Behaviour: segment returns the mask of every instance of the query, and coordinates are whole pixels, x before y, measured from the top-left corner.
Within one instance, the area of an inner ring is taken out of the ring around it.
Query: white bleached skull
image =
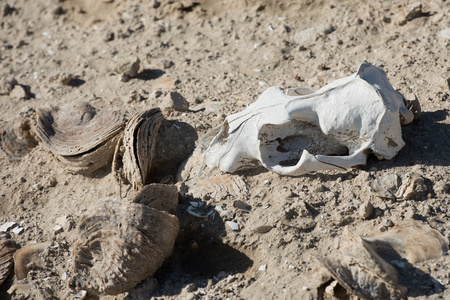
[[[214,138],[204,154],[204,163],[211,168],[217,167],[221,170],[229,173],[262,165],[268,169],[282,175],[300,175],[313,171],[328,169],[347,169],[357,165],[365,164],[369,153],[374,153],[378,159],[392,159],[405,144],[401,136],[401,124],[408,124],[414,119],[413,113],[405,107],[402,95],[395,90],[388,81],[384,71],[368,63],[363,63],[355,74],[337,80],[315,92],[307,89],[290,89],[286,95],[279,87],[270,87],[252,104],[242,111],[227,117],[219,132]]]

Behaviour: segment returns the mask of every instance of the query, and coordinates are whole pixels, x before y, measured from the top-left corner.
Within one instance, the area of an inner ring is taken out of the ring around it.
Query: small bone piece
[[[304,91],[290,90],[287,95],[278,87],[268,88],[255,103],[248,106],[244,111],[228,116],[219,132],[214,138],[204,154],[204,163],[209,167],[232,173],[236,171],[255,167],[261,165],[270,170],[282,175],[296,176],[323,169],[338,169],[343,170],[366,163],[368,153],[372,152],[378,159],[392,159],[404,145],[401,134],[401,124],[408,124],[414,120],[413,113],[405,107],[402,95],[393,89],[384,71],[368,63],[363,63],[356,74],[337,80],[315,92],[305,95]]]

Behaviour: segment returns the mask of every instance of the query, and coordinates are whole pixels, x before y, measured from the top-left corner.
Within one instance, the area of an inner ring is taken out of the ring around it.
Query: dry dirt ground
[[[346,229],[363,236],[389,229],[400,220],[411,218],[425,222],[448,238],[450,234],[449,156],[450,150],[450,37],[450,2],[443,0],[423,1],[419,10],[413,1],[401,0],[379,1],[324,0],[278,1],[229,0],[217,1],[70,0],[50,1],[0,0],[0,79],[14,79],[30,93],[28,99],[22,98],[23,89],[0,95],[0,121],[9,122],[20,116],[31,118],[37,108],[83,100],[100,109],[118,111],[127,116],[159,105],[167,92],[177,91],[190,103],[190,111],[172,113],[168,119],[189,123],[197,132],[199,141],[207,132],[221,123],[227,115],[240,111],[255,100],[268,86],[320,88],[335,79],[354,73],[362,62],[367,61],[385,70],[392,85],[408,98],[415,94],[423,107],[421,118],[402,128],[406,146],[389,162],[370,157],[366,166],[347,171],[324,171],[298,177],[285,177],[260,169],[238,173],[248,188],[239,193],[194,199],[189,193],[181,197],[178,215],[181,220],[190,201],[200,201],[212,209],[218,205],[232,213],[182,223],[183,229],[173,254],[151,280],[147,280],[132,291],[103,299],[319,299],[346,298],[337,287],[334,296],[324,291],[332,280],[311,255],[335,255],[335,241]],[[71,250],[76,237],[76,224],[92,203],[104,197],[119,197],[119,185],[108,168],[92,177],[71,174],[41,143],[19,160],[0,157],[0,225],[14,221],[24,229],[20,234],[10,233],[13,239],[22,246],[32,242],[52,242],[41,267],[35,267],[28,279],[37,291],[28,298],[80,299],[81,293],[69,290],[68,281],[73,272]],[[407,297],[418,299],[450,299],[450,257],[445,253],[442,257],[415,264],[395,265],[402,284],[408,288]],[[426,192],[404,201],[382,199],[369,190],[369,183],[388,175],[402,174],[412,170],[425,178]],[[136,56],[141,59],[141,67],[137,76],[124,83],[113,70],[117,63],[130,60]],[[0,299],[20,299],[26,296],[6,293],[14,282],[12,275],[2,286]],[[359,208],[366,200],[373,204],[375,211],[367,220],[360,217]],[[61,84],[61,74],[77,76],[69,85]],[[227,219],[239,223],[238,232],[224,225]],[[53,230],[62,216],[64,220],[62,231]],[[241,209],[243,202],[251,208],[249,212]]]

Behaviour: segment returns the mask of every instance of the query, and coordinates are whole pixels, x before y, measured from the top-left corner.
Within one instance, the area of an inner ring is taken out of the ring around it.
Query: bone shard
[[[357,165],[365,164],[369,153],[373,153],[378,159],[392,159],[405,144],[401,136],[401,125],[410,123],[414,118],[413,113],[404,106],[404,97],[391,86],[384,71],[368,63],[363,63],[355,74],[335,81],[317,91],[302,89],[290,89],[286,95],[279,87],[269,87],[258,99],[244,110],[226,118],[218,134],[214,137],[204,155],[204,164],[210,168],[218,168],[222,171],[232,173],[236,171],[262,166],[278,174],[296,176],[319,170],[332,169],[344,170]]]

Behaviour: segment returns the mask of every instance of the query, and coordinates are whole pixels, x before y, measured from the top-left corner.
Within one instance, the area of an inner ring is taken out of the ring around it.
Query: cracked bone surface
[[[379,159],[392,159],[404,145],[401,134],[401,124],[408,124],[414,119],[413,113],[405,107],[402,95],[391,86],[384,71],[368,63],[362,63],[355,74],[335,81],[316,91],[301,88],[289,90],[286,95],[279,87],[271,87],[264,91],[257,101],[248,106],[245,110],[227,117],[218,134],[214,137],[204,155],[204,163],[210,168],[218,168],[223,171],[231,173],[240,170],[261,166],[279,174],[295,176],[318,170],[333,169],[347,169],[357,165],[365,164],[369,153],[373,153]]]

